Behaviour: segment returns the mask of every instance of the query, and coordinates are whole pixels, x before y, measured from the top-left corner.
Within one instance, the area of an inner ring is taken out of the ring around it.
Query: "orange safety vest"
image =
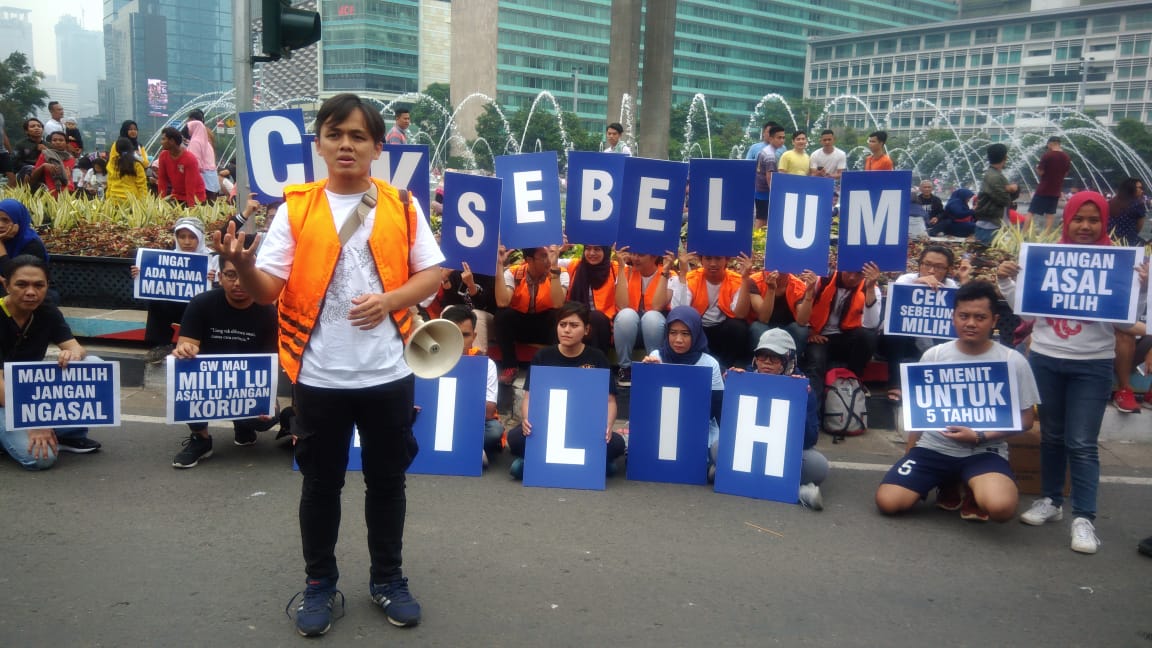
[[[342,248],[325,192],[326,180],[285,187],[284,194],[292,236],[296,244],[293,266],[279,299],[279,356],[281,365],[292,381],[297,382],[303,353],[313,331]],[[397,190],[380,180],[372,179],[378,189],[378,204],[369,243],[375,266],[385,292],[399,289],[409,278],[408,254],[415,240],[417,224],[414,210],[408,208],[406,224],[397,217],[405,211]],[[390,316],[405,343],[413,330],[411,313],[408,309],[392,311]]]
[[[618,262],[611,260],[609,277],[600,288],[592,290],[592,298],[594,310],[601,312],[611,320],[618,311],[615,301],[616,281],[618,270]],[[572,296],[571,291],[571,280],[582,260],[574,260],[568,265],[567,270],[570,280],[568,299],[574,301],[584,302],[587,296]]]
[[[483,351],[475,347],[471,347],[464,351],[464,355],[469,356],[480,356],[487,357],[487,354]],[[493,416],[485,419],[488,420],[499,420],[499,414],[494,412]]]
[[[692,294],[692,307],[702,315],[709,309],[707,286],[707,281],[704,268],[698,268],[688,272],[685,282]],[[726,274],[725,278],[721,285],[716,305],[724,315],[730,318],[736,317],[731,307],[734,298],[742,285],[742,278],[740,274],[732,270],[725,270]]]
[[[785,291],[785,295],[788,306],[794,320],[797,316],[797,304],[803,297],[808,286],[794,274],[790,274]],[[769,294],[765,278],[764,272],[757,272],[752,276],[753,280],[759,291],[762,299],[776,299],[775,293]],[[750,310],[749,317],[750,323],[758,320],[758,314]]]
[[[639,307],[642,288],[642,276],[640,272],[634,268],[628,268],[627,274],[628,303],[629,307],[639,312]],[[661,270],[658,267],[648,284],[647,289],[643,291],[645,311],[652,310],[651,306],[654,302],[658,288]],[[667,302],[662,310],[665,312],[669,309]]]
[[[513,292],[509,307],[516,311],[523,313],[529,313],[530,293],[528,286],[526,264],[522,263],[510,267],[514,281]],[[550,286],[553,279],[560,281],[559,276],[553,276],[550,271],[546,277],[538,284],[535,299],[535,313],[541,313],[560,306],[552,304]]]
[[[833,273],[828,283],[822,289],[818,288],[817,294],[812,307],[810,322],[811,331],[818,335],[827,323],[837,290],[837,281],[838,273]],[[840,331],[844,331],[859,328],[862,324],[862,317],[865,305],[864,283],[862,280],[850,297],[850,303],[839,324]]]

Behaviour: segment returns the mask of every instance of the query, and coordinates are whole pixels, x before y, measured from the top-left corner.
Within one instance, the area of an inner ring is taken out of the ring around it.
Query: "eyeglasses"
[[[237,271],[224,271],[220,273],[221,277],[230,281],[234,281],[238,280],[239,276]]]
[[[921,262],[919,265],[920,269],[930,271],[948,270],[949,266],[945,264],[939,264],[928,262]]]

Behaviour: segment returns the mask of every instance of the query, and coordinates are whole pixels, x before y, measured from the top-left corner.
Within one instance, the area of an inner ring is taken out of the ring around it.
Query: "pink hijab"
[[[190,136],[188,149],[198,159],[200,171],[216,171],[216,160],[214,150],[208,137],[206,127],[202,122],[195,120],[188,120],[187,125]]]

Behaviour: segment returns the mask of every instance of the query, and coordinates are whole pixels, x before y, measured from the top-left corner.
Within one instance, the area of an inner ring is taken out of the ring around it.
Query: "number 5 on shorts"
[[[897,471],[900,475],[905,476],[909,475],[912,471],[913,466],[916,464],[916,460],[908,459],[900,465]]]

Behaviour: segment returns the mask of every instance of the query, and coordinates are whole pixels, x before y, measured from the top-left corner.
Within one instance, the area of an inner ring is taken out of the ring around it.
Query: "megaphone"
[[[463,351],[463,336],[458,326],[452,322],[440,319],[423,322],[417,316],[416,321],[417,328],[410,337],[404,352],[404,359],[416,376],[426,379],[438,378],[451,370],[458,362]]]

